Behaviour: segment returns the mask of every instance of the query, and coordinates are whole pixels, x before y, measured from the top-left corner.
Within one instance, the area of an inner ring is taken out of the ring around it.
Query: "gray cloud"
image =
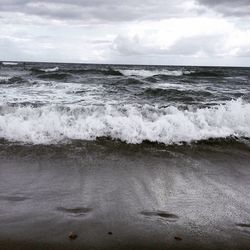
[[[202,5],[204,5],[210,8],[212,8],[221,13],[227,16],[240,16],[238,17],[245,16],[250,16],[250,1],[248,0],[198,0],[198,3]]]
[[[250,65],[250,28],[247,14],[250,18],[250,0],[107,0],[0,0],[0,60],[20,60],[76,62],[143,63],[193,64],[195,62],[202,64],[218,64],[239,64]],[[219,15],[210,9],[215,10],[223,14]],[[235,16],[240,18],[230,18]]]
[[[89,22],[94,21],[121,21],[144,20],[160,19],[170,17],[176,17],[181,16],[187,12],[186,14],[191,15],[182,6],[185,1],[181,0],[169,0],[166,5],[166,0],[115,0],[117,1],[109,0],[45,0],[41,1],[23,0],[1,0],[0,12],[16,12],[23,13],[27,15],[33,15],[55,19],[64,20],[81,20]]]

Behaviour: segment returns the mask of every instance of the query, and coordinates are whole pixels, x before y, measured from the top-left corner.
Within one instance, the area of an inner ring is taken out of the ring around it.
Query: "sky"
[[[43,0],[39,1],[23,0],[0,0],[0,61],[35,61],[58,62],[97,63],[176,65],[203,65],[226,66],[250,66],[250,0],[106,0]]]

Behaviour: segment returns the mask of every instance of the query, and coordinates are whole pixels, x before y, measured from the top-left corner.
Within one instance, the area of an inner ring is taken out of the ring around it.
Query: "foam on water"
[[[2,62],[2,65],[9,66],[15,66],[19,64],[15,62],[14,62]]]
[[[8,83],[8,81],[12,78],[9,76],[1,76],[0,74],[0,83]]]
[[[231,136],[244,137],[250,137],[250,103],[245,103],[240,99],[228,102],[224,105],[217,105],[212,108],[208,108],[193,110],[180,110],[172,106],[165,108],[160,108],[156,106],[146,105],[114,105],[94,106],[96,105],[82,106],[72,105],[64,108],[57,106],[45,106],[34,108],[29,106],[23,107],[16,107],[2,106],[0,110],[0,137],[7,140],[38,144],[60,143],[66,139],[94,140],[98,137],[103,136],[121,140],[128,143],[140,143],[146,140],[168,144],[201,140],[212,138],[223,138]]]
[[[40,69],[40,71],[46,72],[46,73],[59,71],[59,67],[56,67],[52,68]]]
[[[189,72],[190,71],[174,70],[146,70],[142,69],[140,70],[132,69],[130,70],[120,70],[121,73],[126,76],[134,76],[149,77],[157,75],[177,76],[182,76],[184,74],[188,74]]]
[[[34,82],[28,79],[25,85],[20,86],[19,84],[15,86],[11,85],[11,88],[7,86],[2,86],[0,94],[3,96],[0,99],[0,104],[5,105],[6,103],[19,105],[25,103],[31,103],[35,105],[44,103],[49,104],[63,105],[66,103],[70,103],[81,102],[82,104],[103,103],[103,101],[100,97],[103,91],[102,85],[90,84],[83,84],[49,81],[41,80],[37,80]],[[3,83],[7,83],[10,81],[5,79]],[[1,76],[0,78],[0,84],[1,82]]]

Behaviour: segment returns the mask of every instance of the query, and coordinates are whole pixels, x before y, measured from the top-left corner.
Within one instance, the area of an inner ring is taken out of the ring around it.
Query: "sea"
[[[249,68],[198,67],[154,66],[93,65],[79,64],[20,63],[16,64],[3,62],[0,73],[0,138],[8,143],[39,144],[72,144],[75,140],[94,141],[101,138],[118,141],[129,144],[142,144],[146,142],[168,145],[176,145],[186,143],[190,144],[213,139],[224,141],[248,143],[250,135],[250,72]]]
[[[47,63],[19,62],[1,62],[0,67],[0,192],[1,207],[0,226],[1,239],[30,240],[37,242],[68,242],[67,231],[74,231],[86,235],[77,241],[87,248],[106,249],[134,249],[162,249],[166,246],[179,248],[183,242],[188,249],[247,249],[250,245],[250,194],[250,68],[234,67],[160,66]],[[116,235],[115,241],[110,235]]]

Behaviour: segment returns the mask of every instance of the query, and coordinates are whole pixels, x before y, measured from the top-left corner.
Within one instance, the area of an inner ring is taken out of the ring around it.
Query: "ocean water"
[[[4,141],[37,144],[51,144],[70,143],[74,140],[88,140],[93,141],[99,138],[107,138],[133,144],[140,144],[144,142],[162,143],[166,145],[198,142],[202,140],[219,139],[247,140],[250,136],[250,68],[175,67],[151,66],[90,65],[69,64],[27,63],[14,64],[3,62],[0,73],[0,136]]]
[[[199,67],[65,64],[37,63],[14,63],[2,62],[0,71],[0,244],[9,250],[11,242],[20,249],[42,249],[49,244],[55,244],[53,249],[74,249],[236,249],[249,249],[250,243],[250,91],[250,68]],[[79,236],[74,242],[68,240],[68,234],[73,231]]]

